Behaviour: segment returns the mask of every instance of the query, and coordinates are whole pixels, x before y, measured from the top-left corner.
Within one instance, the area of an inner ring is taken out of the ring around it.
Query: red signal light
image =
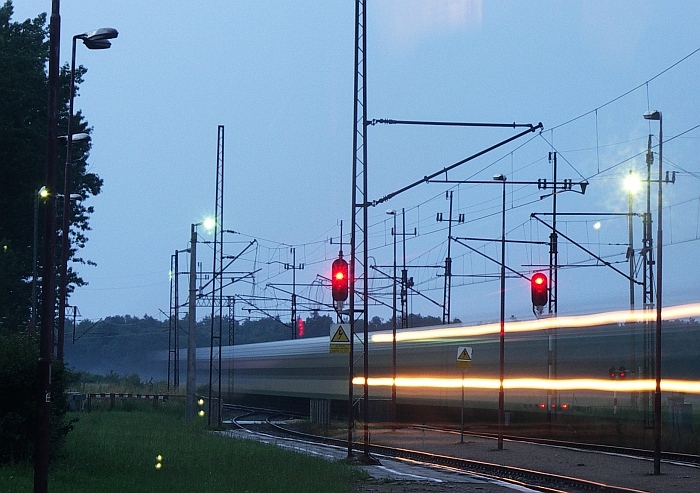
[[[619,379],[621,380],[626,379],[627,375],[627,371],[625,367],[620,365],[619,369],[614,369],[616,368],[612,367],[609,369],[609,373],[610,379]]]
[[[533,305],[537,307],[544,307],[548,301],[548,286],[547,277],[544,273],[538,272],[531,277],[531,296]]]
[[[331,278],[332,290],[332,297],[334,301],[345,301],[348,296],[348,262],[341,258],[337,258],[332,265],[332,274]]]

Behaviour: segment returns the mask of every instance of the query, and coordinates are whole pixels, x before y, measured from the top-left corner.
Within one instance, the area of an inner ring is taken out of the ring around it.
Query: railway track
[[[528,443],[573,449],[627,456],[639,459],[652,459],[654,454],[652,450],[597,444],[591,444],[578,442],[539,438],[527,437],[512,435],[504,435],[504,440],[516,442]],[[696,455],[670,452],[662,452],[661,460],[668,463],[675,463],[690,467],[695,467],[700,468],[700,456]],[[459,435],[461,432],[453,428],[449,428],[418,425],[419,426],[411,426],[416,429],[422,429]],[[496,439],[498,434],[470,431],[465,431],[464,436],[487,438]]]
[[[369,447],[370,458],[364,455],[364,445],[356,442],[353,446],[355,460],[362,463],[371,463],[371,459],[386,457],[402,461],[467,473],[494,480],[498,480],[544,492],[585,492],[638,493],[643,490],[626,488],[583,479],[516,467],[408,449],[372,444]],[[230,421],[234,426],[255,433],[262,433],[278,437],[347,449],[347,441],[345,440],[298,431],[288,426],[289,420],[301,418],[299,416],[268,409],[246,408],[225,405],[225,411],[238,414]],[[604,450],[590,449],[607,453],[630,453],[632,449]],[[414,427],[418,429],[423,428],[433,431],[454,433],[455,431],[429,427]],[[565,444],[565,441],[549,445],[573,447],[578,444]],[[526,440],[521,437],[510,437],[509,439]],[[488,434],[477,434],[484,438]],[[531,440],[528,443],[538,443]],[[663,460],[671,460],[667,457]]]

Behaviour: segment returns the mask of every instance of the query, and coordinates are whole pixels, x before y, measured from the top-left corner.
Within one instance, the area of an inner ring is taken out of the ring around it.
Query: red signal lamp
[[[332,265],[332,273],[331,277],[332,297],[334,301],[345,301],[348,297],[348,292],[349,288],[348,281],[348,263],[342,258],[337,258]]]
[[[548,280],[546,275],[541,272],[536,272],[531,279],[531,295],[533,306],[540,307],[544,307],[548,301]]]

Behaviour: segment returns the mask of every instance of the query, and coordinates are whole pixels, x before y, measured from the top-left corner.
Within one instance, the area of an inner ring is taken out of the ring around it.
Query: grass
[[[143,410],[81,413],[73,431],[69,434],[65,456],[52,464],[49,477],[49,490],[53,493],[89,493],[165,492],[171,493],[186,492],[352,492],[361,474],[350,466],[281,450],[276,447],[251,441],[230,439],[207,432],[203,419],[187,425],[183,418],[185,412],[175,414],[163,405],[156,410],[146,405]],[[30,464],[0,467],[0,483],[2,491],[8,493],[32,491],[33,471]],[[162,456],[161,469],[156,468],[158,455]]]

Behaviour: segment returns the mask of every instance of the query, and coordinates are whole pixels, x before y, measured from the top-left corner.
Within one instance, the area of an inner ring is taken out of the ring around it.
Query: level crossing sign
[[[350,353],[350,324],[330,324],[330,353]]]
[[[470,368],[472,360],[472,347],[459,347],[457,353],[457,367],[462,368]]]

